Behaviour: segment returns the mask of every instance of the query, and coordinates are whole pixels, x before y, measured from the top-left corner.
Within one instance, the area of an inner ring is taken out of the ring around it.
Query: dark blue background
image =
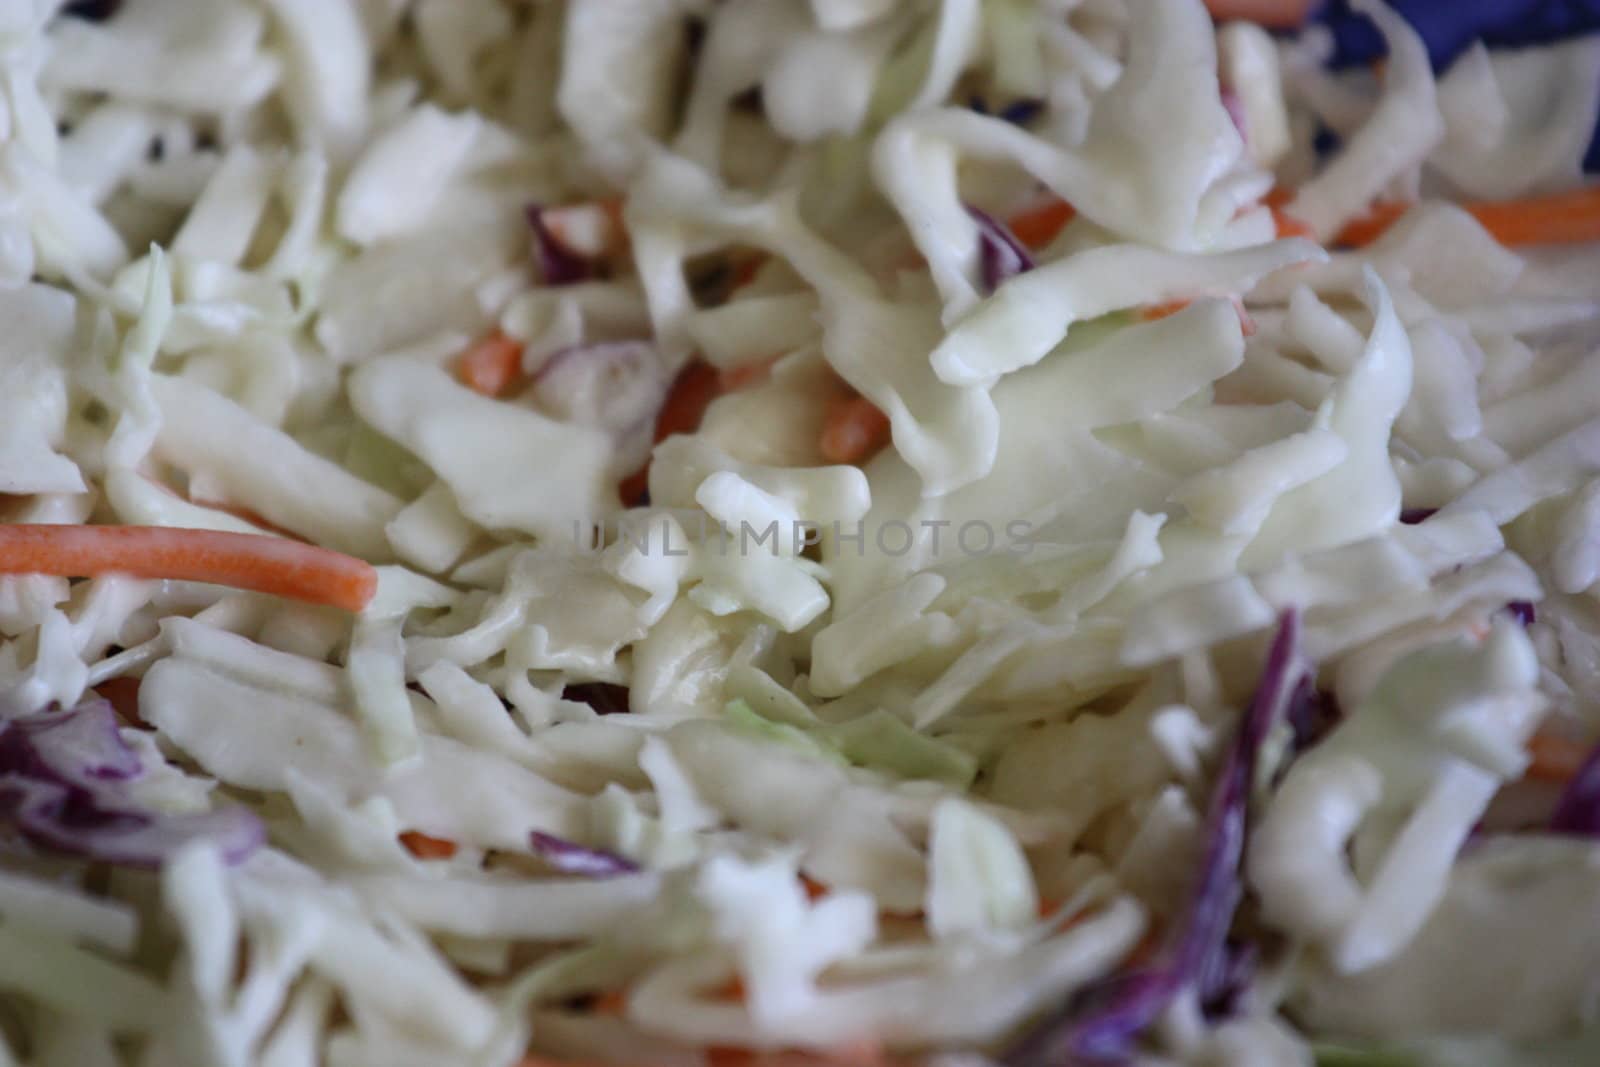
[[[1476,40],[1481,39],[1490,47],[1541,44],[1600,31],[1600,0],[1390,0],[1391,6],[1408,20],[1427,44],[1435,70],[1443,70]],[[1348,0],[1328,0],[1316,18],[1331,30],[1336,47],[1329,65],[1340,68],[1366,64],[1387,53],[1381,36],[1370,20],[1351,11]],[[1600,171],[1600,125],[1585,158],[1585,170]]]

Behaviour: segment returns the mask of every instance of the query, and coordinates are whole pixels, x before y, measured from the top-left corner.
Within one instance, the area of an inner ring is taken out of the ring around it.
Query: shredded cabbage
[[[1297,1064],[1389,1056],[1418,1065],[1592,1059],[1594,838],[1600,655],[1600,306],[1591,185],[1600,46],[1592,36],[1517,44],[1462,5],[1336,4],[1297,31],[1211,18],[1202,0],[545,0],[163,0],[37,3],[0,8],[0,762],[0,1064],[263,1067],[567,1061],[692,1067],[733,1054],[1029,1067],[1081,1054],[1149,1064]],[[119,573],[116,524],[172,549]],[[1364,36],[1388,49],[1381,68],[1340,66]],[[81,526],[33,553],[16,527]],[[356,600],[321,589],[329,569],[362,576]]]

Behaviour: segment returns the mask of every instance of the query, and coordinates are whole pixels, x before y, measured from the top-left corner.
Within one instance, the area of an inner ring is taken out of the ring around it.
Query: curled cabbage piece
[[[1468,638],[1411,652],[1389,668],[1362,704],[1320,744],[1295,761],[1267,809],[1248,857],[1248,874],[1269,921],[1322,948],[1336,974],[1359,974],[1396,957],[1416,936],[1445,893],[1456,854],[1500,785],[1519,776],[1527,759],[1522,747],[1546,707],[1537,685],[1540,670],[1531,644],[1520,626],[1501,619],[1481,645]]]

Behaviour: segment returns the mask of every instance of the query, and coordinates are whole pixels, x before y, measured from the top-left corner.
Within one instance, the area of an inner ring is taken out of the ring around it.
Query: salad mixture
[[[1600,188],[1586,181],[1600,100],[1595,4],[1050,0],[11,0],[0,8],[0,1064],[38,1067],[593,1066],[1507,1065],[1600,1063],[1600,228]]]

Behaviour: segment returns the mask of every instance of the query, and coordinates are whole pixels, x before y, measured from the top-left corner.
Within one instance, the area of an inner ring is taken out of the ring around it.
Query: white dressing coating
[[[0,294],[0,312],[11,325],[15,353],[0,370],[0,451],[0,491],[17,494],[85,492],[86,487],[76,464],[58,452],[65,434],[68,402],[66,375],[61,365],[73,330],[74,302],[67,294],[42,286],[31,285]]]
[[[1416,652],[1396,663],[1344,725],[1292,768],[1258,832],[1249,860],[1251,878],[1271,919],[1325,946],[1331,968],[1342,974],[1359,973],[1389,960],[1404,949],[1445,891],[1454,854],[1502,781],[1520,774],[1525,762],[1522,746],[1544,708],[1535,688],[1538,666],[1530,642],[1513,624],[1499,623],[1480,650],[1468,644],[1440,645]],[[1363,858],[1372,855],[1356,837],[1370,832],[1383,859],[1366,859],[1370,872],[1361,880],[1347,868],[1346,849]]]
[[[146,0],[0,9],[0,590],[0,1059],[48,1067],[511,1065],[528,1059],[688,1066],[730,1055],[1038,1065],[1018,1040],[1051,1024],[1050,1063],[1096,1032],[1128,1063],[1308,1065],[1330,1040],[1431,1063],[1589,1062],[1594,1001],[1593,843],[1544,831],[1571,768],[1594,742],[1600,686],[1600,268],[1593,243],[1520,244],[1539,207],[1497,202],[1557,193],[1582,230],[1600,48],[1587,38],[1514,49],[1474,43],[1436,72],[1421,37],[1378,1],[1359,3],[1388,45],[1383,68],[1326,69],[1327,35],[1211,21],[1203,0],[665,0],[521,4],[508,0]],[[10,731],[101,695],[116,705],[96,744],[142,773],[100,782],[127,812],[91,827]],[[1306,677],[1255,753],[1236,750],[1274,628],[1295,612]],[[1118,978],[1187,957],[1212,917],[1235,995],[1186,970],[1149,1024],[1119,1014]],[[103,554],[110,524],[156,526],[191,580],[117,573]],[[14,523],[78,524],[92,547],[43,567],[9,535]],[[168,819],[235,819],[258,839],[166,841]],[[1334,243],[1374,206],[1416,202],[1368,245]],[[154,843],[141,874],[97,855],[123,826]],[[260,537],[306,572],[267,573],[222,533]],[[321,596],[332,563],[374,584],[369,601]],[[1579,794],[1561,807],[1569,830],[1593,816]],[[1242,826],[1242,869],[1216,865]],[[1255,780],[1220,781],[1246,755]]]
[[[279,431],[260,422],[223,396],[184,379],[157,375],[152,380],[154,394],[163,416],[155,445],[158,453],[188,467],[191,480],[201,479],[223,502],[245,507],[273,522],[312,538],[381,560],[388,555],[382,527],[399,512],[401,503],[396,497],[355,477],[341,467],[310,452]]]
[[[398,121],[364,149],[345,181],[334,213],[339,234],[359,246],[405,233],[426,216],[466,156],[477,133],[478,121],[471,115],[451,116],[431,106],[420,107]]]
[[[610,472],[610,440],[602,431],[560,425],[532,411],[499,405],[464,388],[439,369],[399,357],[388,357],[364,365],[351,376],[351,404],[372,426],[411,450],[449,485],[463,514],[483,526],[571,538],[572,520],[586,521],[604,515],[612,507],[613,491],[604,479]],[[505,493],[507,483],[520,486],[511,496]]]

